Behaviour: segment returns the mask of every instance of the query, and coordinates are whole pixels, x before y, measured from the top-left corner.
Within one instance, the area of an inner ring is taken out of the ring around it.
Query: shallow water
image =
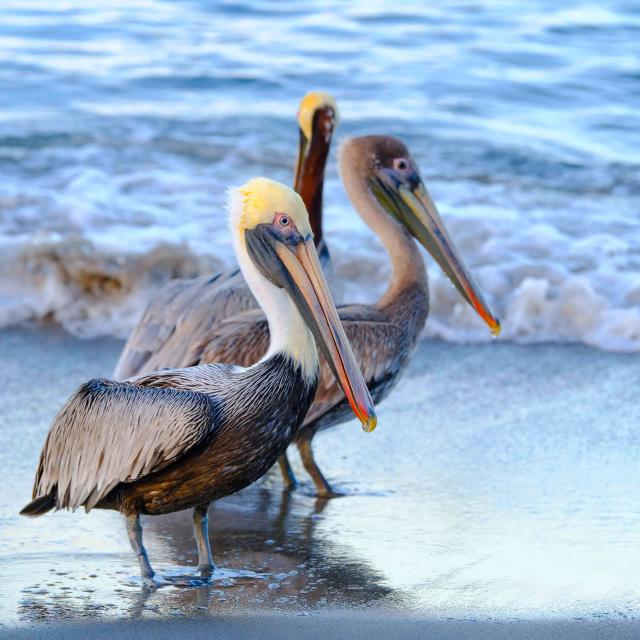
[[[28,498],[39,449],[54,413],[77,383],[112,370],[121,343],[109,340],[81,342],[57,332],[19,330],[0,333],[3,366],[0,375],[0,487],[0,623],[14,625],[44,619],[185,616],[235,612],[278,610],[300,613],[341,609],[410,613],[430,618],[481,619],[636,619],[640,614],[638,487],[640,483],[636,356],[609,354],[577,346],[524,347],[509,345],[462,347],[439,342],[424,342],[395,394],[378,408],[379,428],[372,434],[363,434],[353,421],[316,438],[317,458],[335,485],[349,495],[326,502],[314,499],[307,479],[297,466],[303,489],[290,494],[282,491],[276,474],[240,493],[211,506],[211,539],[216,561],[223,570],[211,587],[188,589],[165,587],[152,594],[141,587],[120,515],[108,512],[56,513],[32,521],[16,515]],[[161,576],[190,570],[196,559],[188,512],[144,520],[150,559]]]
[[[203,272],[233,260],[222,212],[225,188],[259,173],[290,182],[297,140],[294,117],[300,97],[309,89],[327,89],[335,94],[343,116],[338,136],[388,132],[407,140],[461,250],[503,320],[504,339],[579,341],[611,350],[640,350],[640,124],[637,107],[640,96],[640,9],[626,0],[595,2],[438,2],[414,6],[388,1],[267,3],[257,0],[215,6],[203,1],[119,0],[43,4],[32,0],[3,0],[0,13],[0,326],[49,316],[78,335],[126,335],[151,292],[170,277]],[[327,228],[338,275],[347,281],[345,296],[350,302],[378,294],[388,272],[374,239],[350,209],[332,158],[326,181]],[[452,341],[489,339],[488,333],[435,268],[431,270],[433,307],[427,333]]]

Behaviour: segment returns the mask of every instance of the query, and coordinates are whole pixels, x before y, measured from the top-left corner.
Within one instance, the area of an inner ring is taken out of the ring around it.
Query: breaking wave
[[[109,3],[39,3],[5,0],[0,28],[0,57],[3,61],[3,90],[0,102],[0,327],[52,320],[78,336],[126,336],[154,292],[171,278],[194,276],[231,265],[233,258],[222,210],[225,188],[259,174],[290,182],[298,139],[294,118],[300,96],[309,89],[331,90],[341,109],[338,137],[385,132],[406,140],[459,249],[503,324],[502,340],[579,342],[605,349],[640,352],[640,121],[637,107],[640,85],[637,63],[638,9],[623,0],[605,0],[566,10],[550,0],[525,4],[443,2],[401,7],[395,2],[308,3],[294,6],[248,0],[243,4],[172,3],[161,0],[115,0]],[[390,271],[379,244],[352,212],[330,157],[325,190],[327,236],[343,301],[372,301],[382,292]],[[430,263],[432,309],[425,334],[456,342],[491,340],[488,331],[435,266]]]
[[[190,277],[222,266],[218,260],[200,258],[184,245],[173,246],[161,245],[144,254],[124,254],[98,249],[90,241],[78,239],[62,242],[50,242],[36,243],[3,252],[3,265],[0,269],[0,327],[30,323],[36,321],[50,321],[60,325],[73,334],[85,338],[104,336],[126,337],[154,292],[171,278]]]
[[[3,261],[0,270],[0,327],[50,320],[82,338],[102,336],[126,337],[153,294],[172,278],[193,277],[232,266],[231,256],[218,257],[198,254],[186,243],[174,244],[163,242],[146,251],[129,253],[99,247],[88,239],[72,238],[62,241],[32,242],[26,245],[2,249]],[[555,341],[560,342],[579,342],[603,349],[619,351],[640,351],[640,282],[637,273],[602,274],[595,270],[572,273],[555,254],[542,261],[539,256],[527,263],[519,253],[513,253],[511,262],[504,245],[522,243],[490,235],[482,222],[475,234],[469,231],[469,221],[458,221],[451,226],[453,237],[461,237],[459,226],[466,226],[468,235],[474,239],[474,251],[470,251],[469,242],[458,243],[472,256],[472,270],[492,307],[500,318],[503,328],[500,340],[527,343]],[[372,302],[381,294],[390,275],[389,266],[376,239],[363,233],[357,250],[332,244],[333,275],[337,299],[346,302]],[[487,329],[438,268],[425,254],[429,264],[431,310],[424,335],[454,342],[485,342],[491,339]],[[493,251],[503,256],[500,262],[493,263]]]

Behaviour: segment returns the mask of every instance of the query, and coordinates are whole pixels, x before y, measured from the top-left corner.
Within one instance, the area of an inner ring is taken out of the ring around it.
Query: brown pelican
[[[384,136],[366,136],[348,140],[343,144],[340,157],[341,173],[346,190],[358,213],[382,242],[391,260],[392,274],[388,287],[375,305],[339,305],[338,312],[373,398],[378,403],[389,394],[410,359],[427,318],[429,306],[428,283],[424,262],[414,238],[430,252],[463,297],[487,324],[494,334],[499,334],[500,326],[487,305],[454,246],[421,178],[417,166],[405,145],[399,140]],[[195,364],[217,361],[247,364],[254,362],[265,352],[269,340],[268,325],[261,313],[253,311],[239,314],[213,328],[201,342],[193,345],[187,359]],[[313,478],[319,497],[336,495],[314,460],[311,442],[318,431],[349,419],[348,404],[339,386],[334,383],[328,363],[322,360],[320,381],[315,399],[295,440],[305,469]],[[281,460],[280,464],[286,483],[293,479],[287,463]]]
[[[154,575],[143,545],[139,514],[160,514],[193,507],[201,577],[208,580],[214,568],[209,546],[207,508],[211,501],[236,492],[254,482],[272,466],[294,438],[313,399],[319,375],[318,343],[366,432],[374,429],[376,422],[372,401],[341,325],[323,277],[305,207],[298,193],[275,182],[260,177],[231,193],[230,214],[235,251],[242,273],[265,313],[271,338],[265,357],[248,368],[219,364],[160,371],[125,382],[97,379],[82,385],[69,399],[54,420],[42,451],[34,483],[33,499],[20,513],[36,517],[52,509],[100,508],[120,510],[126,517],[129,537],[138,559],[144,583],[154,585]]]
[[[130,336],[120,357],[114,373],[115,379],[124,379],[163,368],[185,367],[194,364],[184,358],[194,341],[200,339],[210,329],[222,320],[239,312],[257,307],[256,300],[237,269],[231,272],[205,276],[195,279],[185,279],[172,281],[150,302],[141,319]],[[322,225],[322,199],[325,167],[332,136],[338,120],[338,113],[335,101],[328,93],[310,92],[301,101],[297,117],[299,128],[299,148],[295,173],[294,188],[302,197],[308,210],[315,243],[322,262],[328,261],[328,253],[323,240]]]

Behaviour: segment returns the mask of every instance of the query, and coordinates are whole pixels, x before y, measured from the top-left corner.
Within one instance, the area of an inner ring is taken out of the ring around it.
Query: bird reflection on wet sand
[[[334,536],[325,534],[320,525],[331,508],[331,502],[295,492],[281,491],[277,486],[277,478],[270,478],[239,494],[217,502],[209,510],[211,544],[219,566],[210,585],[188,589],[169,587],[152,590],[142,586],[139,577],[134,575],[125,553],[109,559],[108,566],[116,566],[115,575],[99,575],[83,571],[96,561],[85,554],[72,564],[62,562],[51,570],[50,578],[43,583],[34,577],[33,585],[23,589],[17,615],[24,621],[40,621],[50,619],[95,618],[116,615],[142,619],[148,615],[171,615],[177,613],[192,615],[252,609],[313,609],[326,606],[351,607],[383,600],[390,607],[396,597],[388,587],[383,586],[383,577],[372,568],[342,551]],[[198,561],[191,539],[191,517],[186,511],[147,519],[145,525],[150,550],[158,560],[160,572],[183,571]]]
[[[221,611],[243,615],[243,620],[272,608],[288,614],[344,609],[429,617],[501,620],[580,617],[637,616],[639,591],[637,534],[640,519],[631,488],[640,484],[636,356],[599,352],[577,346],[458,346],[434,342],[422,343],[395,393],[380,408],[381,423],[391,426],[368,438],[349,426],[329,431],[317,438],[319,462],[330,462],[332,484],[350,493],[317,510],[310,485],[283,497],[277,471],[241,493],[211,507],[211,544],[219,567],[233,572],[254,571],[260,577],[224,577],[208,590],[165,588],[143,595],[120,515],[114,512],[59,513],[31,522],[17,515],[30,484],[35,455],[58,403],[78,382],[111,370],[122,344],[104,340],[80,343],[60,332],[17,330],[0,333],[0,349],[12,365],[0,388],[6,429],[0,431],[0,475],[4,473],[0,507],[0,626],[70,619],[103,620],[166,617],[190,618]],[[149,545],[159,571],[192,569],[196,559],[189,512],[145,519]],[[43,371],[38,399],[25,382],[37,366]]]

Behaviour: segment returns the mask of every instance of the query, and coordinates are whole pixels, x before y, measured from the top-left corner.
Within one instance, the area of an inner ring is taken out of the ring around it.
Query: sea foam
[[[500,340],[527,343],[556,341],[579,342],[603,349],[619,351],[640,351],[640,275],[622,271],[618,275],[591,268],[575,273],[563,263],[563,252],[578,250],[570,241],[548,230],[537,230],[538,244],[507,236],[496,227],[496,239],[487,230],[487,222],[455,219],[451,235],[460,237],[462,249],[484,295],[503,325]],[[100,247],[93,241],[78,238],[40,241],[1,247],[4,259],[0,268],[0,327],[45,320],[56,322],[75,335],[89,337],[107,335],[126,337],[151,297],[171,278],[191,277],[234,266],[230,252],[216,256],[198,253],[186,243],[171,244],[164,241],[138,253]],[[338,302],[373,302],[382,294],[390,275],[390,267],[377,240],[370,233],[352,231],[345,247],[329,231],[335,296]],[[454,342],[484,342],[492,339],[487,328],[425,252],[429,268],[431,310],[424,335]],[[534,259],[512,249],[527,245]],[[580,259],[585,265],[591,262],[588,253]],[[466,234],[458,233],[460,226],[466,226]],[[473,225],[479,226],[475,235]]]
[[[638,111],[637,35],[640,19],[632,3],[609,0],[569,9],[553,3],[475,3],[433,3],[399,9],[398,2],[355,0],[336,9],[320,2],[284,7],[250,0],[244,4],[172,3],[151,0],[105,3],[51,3],[43,10],[29,11],[22,0],[5,0],[0,28],[3,90],[0,102],[0,327],[48,319],[81,336],[126,335],[153,294],[170,278],[205,273],[234,263],[223,207],[225,190],[259,174],[291,184],[299,135],[294,115],[306,90],[330,90],[342,112],[334,148],[345,135],[392,134],[405,140],[458,247],[504,327],[500,340],[523,342],[567,341],[624,351],[640,351],[640,122]],[[383,292],[390,270],[379,243],[353,212],[339,180],[332,151],[325,182],[326,228],[340,301],[373,301]],[[430,260],[431,310],[425,335],[462,343],[491,340],[488,330]]]

